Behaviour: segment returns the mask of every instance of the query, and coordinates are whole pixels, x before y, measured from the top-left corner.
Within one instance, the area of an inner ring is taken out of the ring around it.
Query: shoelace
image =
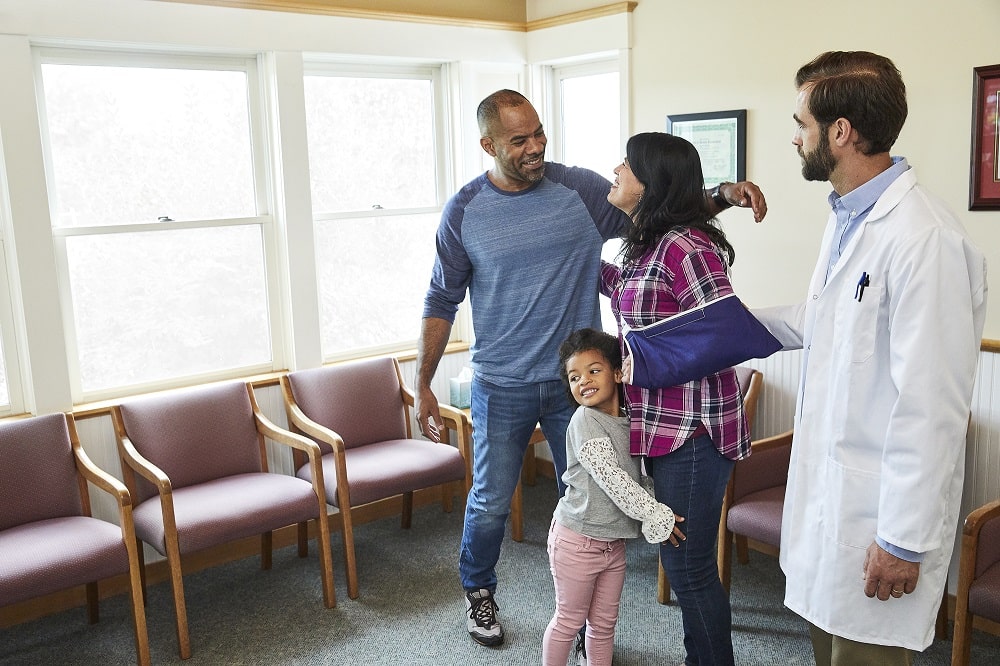
[[[485,628],[490,628],[496,621],[495,612],[499,609],[492,597],[483,597],[473,601],[469,611],[471,618],[475,620],[478,626]]]

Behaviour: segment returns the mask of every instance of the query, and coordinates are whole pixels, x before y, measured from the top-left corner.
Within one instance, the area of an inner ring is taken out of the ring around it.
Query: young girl
[[[615,630],[625,572],[624,539],[638,537],[640,530],[651,544],[669,540],[676,545],[684,536],[674,522],[684,520],[665,505],[657,502],[639,485],[640,473],[639,459],[629,455],[629,420],[622,410],[622,356],[616,337],[593,329],[581,329],[568,336],[559,349],[562,377],[571,398],[580,405],[572,417],[566,435],[567,470],[562,478],[567,487],[555,510],[547,544],[555,590],[556,610],[544,634],[542,656],[544,666],[565,666],[579,629],[586,623],[586,652],[589,666],[611,665]]]

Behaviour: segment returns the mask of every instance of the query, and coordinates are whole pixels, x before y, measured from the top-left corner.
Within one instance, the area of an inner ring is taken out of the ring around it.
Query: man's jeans
[[[512,497],[520,476],[525,451],[536,424],[540,424],[551,449],[560,496],[565,489],[562,480],[566,465],[565,440],[566,429],[576,406],[570,403],[562,382],[558,380],[516,387],[503,387],[484,381],[478,375],[473,378],[471,393],[471,416],[473,424],[473,482],[467,501],[459,567],[462,586],[466,590],[488,589],[493,592],[497,585],[495,566],[498,560]]]

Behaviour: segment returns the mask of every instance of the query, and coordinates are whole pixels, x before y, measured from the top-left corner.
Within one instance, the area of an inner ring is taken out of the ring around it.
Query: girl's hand
[[[680,546],[679,541],[683,541],[687,538],[680,529],[677,524],[686,520],[681,516],[676,514],[674,515],[675,523],[673,532],[667,541],[672,544],[675,548]]]

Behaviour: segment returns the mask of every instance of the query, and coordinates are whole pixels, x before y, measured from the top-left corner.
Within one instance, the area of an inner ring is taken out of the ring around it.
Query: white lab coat
[[[849,243],[824,285],[835,219],[832,213],[805,303],[796,307],[756,309],[755,314],[787,348],[804,349],[791,460],[782,524],[780,563],[786,577],[785,605],[826,632],[860,642],[922,650],[929,645],[953,549],[962,493],[965,443],[974,379],[984,322],[987,285],[985,259],[947,208],[918,185],[912,167],[890,185]],[[925,553],[915,593],[884,602],[864,596],[862,574],[865,552],[877,535],[900,548]],[[862,294],[857,285],[865,273],[870,281]]]

